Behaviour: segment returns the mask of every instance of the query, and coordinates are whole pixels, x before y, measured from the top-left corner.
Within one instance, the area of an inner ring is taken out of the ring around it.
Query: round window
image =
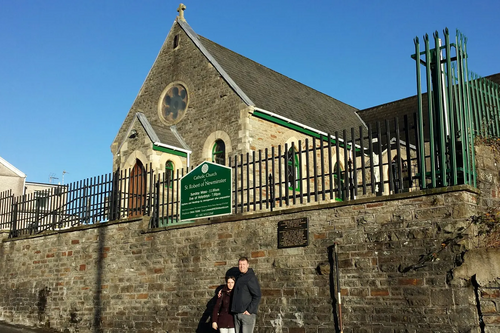
[[[180,121],[183,117],[187,109],[188,101],[188,94],[186,89],[183,85],[179,84],[171,84],[163,93],[160,99],[159,112],[162,119],[167,123],[171,125],[176,123]]]

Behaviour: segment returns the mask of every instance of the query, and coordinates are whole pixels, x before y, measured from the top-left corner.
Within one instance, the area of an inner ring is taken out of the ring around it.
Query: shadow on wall
[[[102,227],[98,229],[98,247],[97,252],[98,256],[96,264],[96,278],[95,283],[94,304],[93,333],[100,333],[103,331],[102,327],[102,294],[103,266],[103,260],[106,256],[105,252],[106,228]]]
[[[47,298],[50,294],[51,290],[47,287],[46,287],[38,291],[38,300],[36,304],[37,308],[38,320],[39,322],[44,324],[45,325],[50,325],[45,316],[45,312],[47,304]]]
[[[215,332],[212,327],[212,322],[211,318],[214,307],[217,300],[219,291],[226,285],[224,283],[216,288],[214,295],[207,303],[206,308],[201,317],[199,321],[196,333],[211,333]],[[232,267],[225,273],[225,278],[232,276],[236,277],[240,275],[238,267]]]
[[[330,294],[332,302],[332,310],[334,319],[335,327],[335,332],[338,333],[343,332],[340,315],[341,311],[339,301],[339,292],[340,280],[339,282],[340,275],[338,262],[338,258],[335,254],[335,248],[339,244],[335,244],[328,247],[329,275]]]

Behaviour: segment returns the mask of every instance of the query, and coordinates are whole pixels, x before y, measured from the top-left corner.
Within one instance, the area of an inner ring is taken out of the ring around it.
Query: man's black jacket
[[[251,314],[256,314],[261,297],[261,292],[260,288],[259,283],[252,268],[249,268],[245,274],[240,274],[236,282],[233,292],[233,298],[232,303],[231,312],[236,313],[242,313],[247,311]]]

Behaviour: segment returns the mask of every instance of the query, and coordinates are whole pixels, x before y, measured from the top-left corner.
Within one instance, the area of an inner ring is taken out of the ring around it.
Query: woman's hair
[[[231,279],[235,282],[236,280],[237,279],[233,276],[228,276],[225,278],[226,284],[228,280]]]

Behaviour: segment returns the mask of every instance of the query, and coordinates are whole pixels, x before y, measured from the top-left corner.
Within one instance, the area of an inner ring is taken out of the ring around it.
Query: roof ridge
[[[136,112],[136,117],[139,121],[149,137],[152,142],[152,143],[159,142],[160,140],[156,132],[149,122],[149,121],[145,115],[141,112]]]
[[[370,107],[360,110],[357,111],[357,113],[366,111],[373,110],[377,108],[382,107],[393,104],[398,103],[399,103],[402,101],[413,99],[418,97],[418,95],[414,95],[407,97],[403,98],[393,101],[385,103]],[[427,95],[427,92],[423,92],[422,95],[422,96]]]
[[[181,144],[183,148],[187,150],[191,150],[191,148],[189,146],[178,132],[176,126],[177,125],[173,125],[169,127],[171,131],[178,140],[180,144]]]
[[[358,113],[361,112],[377,109],[377,108],[386,106],[390,105],[414,98],[416,98],[419,96],[416,94],[411,96],[392,101],[377,105],[360,110],[357,111]],[[500,86],[500,84],[495,81],[497,78],[497,76],[500,80],[500,73],[496,73],[496,74],[489,75],[484,77],[480,77],[480,79],[486,79],[495,84]],[[426,96],[427,94],[427,90],[426,92],[422,92],[422,96]]]
[[[16,174],[20,177],[24,177],[25,178],[27,177],[26,174],[16,167],[10,163],[6,160],[1,157],[0,158],[0,164],[2,164],[7,168]]]

